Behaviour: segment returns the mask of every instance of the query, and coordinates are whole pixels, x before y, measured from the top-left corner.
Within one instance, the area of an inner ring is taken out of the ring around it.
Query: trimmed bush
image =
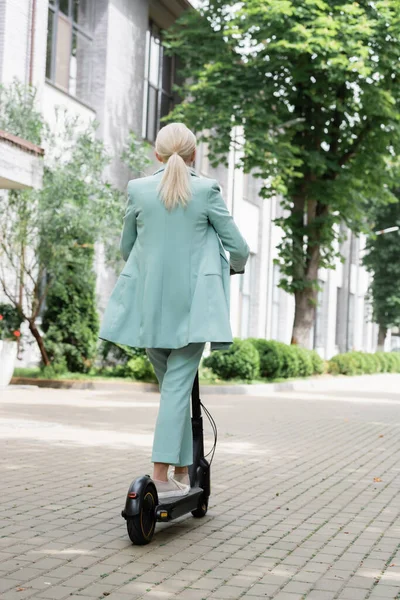
[[[396,353],[391,353],[392,359],[395,365],[396,372],[400,372],[400,353]]]
[[[260,359],[258,351],[250,341],[245,340],[235,339],[228,351],[215,351],[202,362],[204,366],[210,368],[219,377],[226,380],[235,379],[240,379],[250,381],[256,378],[259,373],[260,363]]]
[[[298,377],[300,372],[299,355],[295,346],[285,346],[284,357],[284,363],[282,371],[282,378],[289,378]]]
[[[269,340],[253,338],[249,338],[248,341],[252,343],[259,353],[260,361],[260,373],[261,377],[269,379],[274,379],[282,376],[282,372],[285,362],[284,353],[286,349],[286,346],[280,342]]]
[[[101,371],[109,376],[124,377],[128,377],[140,381],[157,381],[153,368],[147,356],[145,349],[121,345],[106,341],[102,341],[99,350],[99,355],[101,359]]]
[[[298,346],[290,346],[278,341],[253,338],[248,338],[258,351],[260,356],[260,373],[263,378],[269,379],[302,377],[306,377],[315,374],[321,374],[325,372],[324,362],[317,352],[304,349]]]
[[[392,352],[391,353],[387,353],[388,371],[389,372],[400,372],[400,353]]]
[[[325,363],[324,361],[315,350],[311,350],[313,351],[310,351],[310,355],[313,367],[313,374],[319,375],[324,373],[325,371]]]
[[[378,363],[380,367],[379,372],[388,372],[389,368],[390,361],[387,358],[387,354],[383,352],[379,351],[381,352],[376,352],[375,355],[378,361]]]
[[[353,355],[352,357],[350,352],[346,354],[339,354],[333,357],[329,362],[329,371],[331,374],[355,375],[357,367]]]
[[[147,357],[143,356],[137,356],[131,359],[126,363],[125,370],[125,376],[130,377],[136,380],[141,381],[157,381],[152,365]]]
[[[367,374],[373,374],[379,372],[379,362],[376,356],[377,355],[365,353],[363,355],[363,366],[364,370],[363,372]]]
[[[344,375],[355,375],[381,373],[392,372],[400,372],[400,355],[398,356],[394,353],[390,353],[378,352],[373,354],[355,351],[335,355],[328,363],[328,372],[335,375],[339,374]]]
[[[298,346],[293,346],[293,348],[297,354],[298,360],[298,376],[303,377],[308,377],[313,375],[314,371],[312,359],[310,355],[310,351],[307,350]]]

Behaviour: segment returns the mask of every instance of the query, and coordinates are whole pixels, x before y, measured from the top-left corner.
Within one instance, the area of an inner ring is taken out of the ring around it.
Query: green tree
[[[65,112],[60,112],[53,133],[42,125],[40,130],[45,132],[45,138],[37,141],[44,143],[47,150],[42,190],[16,191],[0,196],[0,284],[7,298],[17,309],[22,319],[27,321],[31,332],[38,344],[44,366],[51,363],[46,343],[37,325],[37,320],[43,310],[51,289],[53,302],[57,296],[57,282],[65,281],[71,269],[75,271],[75,279],[81,277],[81,288],[89,282],[94,295],[94,279],[92,275],[92,265],[81,272],[76,264],[79,248],[88,254],[88,259],[84,263],[92,262],[94,241],[101,240],[107,242],[120,228],[123,206],[120,193],[104,180],[102,174],[108,161],[108,156],[102,143],[95,136],[96,129],[94,123],[85,127],[78,119],[69,117]],[[92,335],[97,336],[97,322],[92,313],[87,318],[88,327],[92,327]],[[69,345],[74,333],[62,332],[61,342]],[[35,112],[26,110],[33,122],[40,118]],[[54,337],[49,336],[49,341],[54,349]],[[60,291],[60,307],[64,301]],[[85,321],[86,317],[82,312],[80,320]],[[46,324],[50,327],[49,317]]]
[[[140,139],[138,137],[133,131],[130,131],[123,151],[121,155],[121,159],[128,167],[134,177],[143,176],[151,163],[150,156],[151,148],[152,150],[151,144]]]
[[[12,84],[8,86],[0,85],[0,129],[29,141],[35,144],[40,144],[46,129],[46,125],[41,115],[36,106],[36,92],[35,88],[23,85],[19,80],[14,80]]]
[[[46,304],[42,322],[42,328],[45,334],[45,346],[53,367],[66,368],[72,372],[88,372],[92,366],[97,353],[97,348],[99,320],[96,304],[96,279],[93,267],[94,261],[94,250],[92,244],[82,243],[77,238],[75,246],[71,250],[71,260],[65,265],[57,278],[52,281],[47,295]]]
[[[400,247],[399,232],[391,232],[378,235],[371,235],[367,241],[366,254],[363,260],[364,264],[373,276],[370,288],[370,296],[372,304],[374,321],[379,325],[378,348],[382,350],[388,329],[392,327],[400,327]],[[375,211],[375,228],[379,231],[395,226],[400,226],[400,200],[385,206],[378,207]],[[400,192],[396,193],[400,199]]]
[[[232,129],[236,125],[243,138],[239,148],[240,166],[264,181],[262,193],[265,198],[280,194],[289,215],[277,221],[285,233],[278,250],[282,274],[281,286],[295,297],[295,313],[292,341],[306,347],[309,342],[316,300],[318,268],[332,266],[338,236],[336,224],[343,221],[355,232],[362,230],[367,198],[386,203],[392,198],[390,187],[398,176],[391,160],[400,151],[400,123],[398,107],[400,98],[400,0],[353,2],[342,0],[208,0],[200,11],[187,11],[167,37],[169,51],[178,55],[183,65],[182,74],[186,82],[179,91],[184,100],[173,112],[172,118],[183,120],[202,135],[209,145],[209,154],[212,164],[226,162],[227,152],[233,146]]]

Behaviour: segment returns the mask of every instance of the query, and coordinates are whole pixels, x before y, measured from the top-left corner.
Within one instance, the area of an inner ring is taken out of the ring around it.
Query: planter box
[[[0,340],[0,388],[5,387],[10,383],[14,370],[18,347],[17,343],[13,341],[4,341]]]

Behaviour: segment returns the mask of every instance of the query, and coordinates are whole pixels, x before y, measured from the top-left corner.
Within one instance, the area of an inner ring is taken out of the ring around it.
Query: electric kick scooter
[[[189,475],[191,488],[188,495],[176,498],[166,499],[159,503],[156,487],[149,475],[144,475],[137,478],[130,485],[127,496],[125,507],[122,511],[122,516],[126,521],[129,538],[136,545],[145,545],[152,541],[156,522],[168,522],[190,512],[196,518],[204,517],[207,512],[210,493],[210,467],[215,450],[217,437],[216,425],[212,417],[200,400],[198,372],[194,382],[192,392],[192,420],[193,442],[193,463],[189,468]],[[215,438],[209,462],[204,455],[203,420],[202,422],[201,406],[209,419],[213,429]]]

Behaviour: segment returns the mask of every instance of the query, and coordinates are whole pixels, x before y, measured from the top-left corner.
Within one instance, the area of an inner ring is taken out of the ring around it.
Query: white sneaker
[[[180,474],[174,473],[173,478],[178,482],[184,485],[186,485],[190,487],[190,481],[189,474],[187,473]]]
[[[188,495],[190,490],[190,486],[180,483],[170,476],[167,482],[154,480],[155,485],[157,490],[158,498],[161,500],[167,498],[182,497]]]

